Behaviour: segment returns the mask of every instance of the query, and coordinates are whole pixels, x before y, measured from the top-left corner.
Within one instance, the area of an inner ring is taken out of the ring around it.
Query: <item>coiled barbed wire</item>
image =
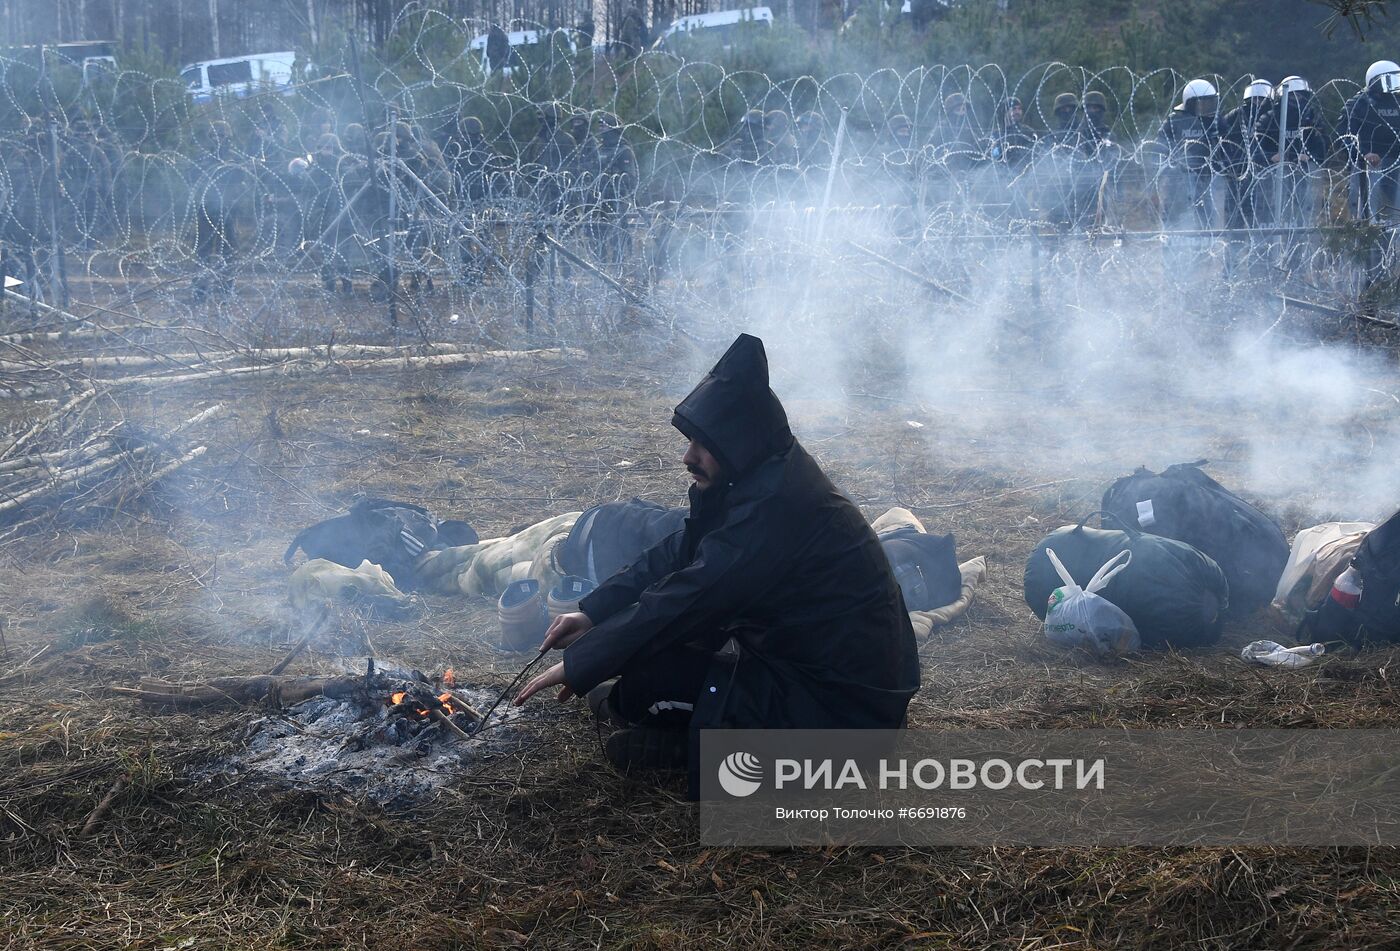
[[[465,326],[489,339],[615,333],[629,311],[695,334],[726,327],[759,308],[803,321],[834,287],[868,304],[906,306],[916,292],[953,304],[1093,295],[1112,272],[1152,273],[1163,282],[1207,267],[1220,286],[1288,282],[1331,298],[1355,294],[1389,269],[1388,214],[1396,201],[1397,161],[1366,169],[1342,116],[1358,85],[1334,79],[1299,95],[1244,101],[1252,77],[1212,78],[1222,106],[1218,123],[1192,123],[1178,106],[1187,78],[1171,71],[1087,70],[1052,62],[1014,76],[995,66],[943,66],[779,80],[704,60],[717,45],[615,58],[539,26],[542,42],[515,49],[499,64],[471,44],[492,26],[421,13],[379,56],[355,49],[286,89],[265,85],[195,103],[180,80],[124,71],[81,84],[69,64],[0,60],[0,263],[28,298],[63,309],[71,297],[128,315],[197,320],[216,314],[254,338],[346,319],[345,300],[390,302],[421,325],[466,313]]]

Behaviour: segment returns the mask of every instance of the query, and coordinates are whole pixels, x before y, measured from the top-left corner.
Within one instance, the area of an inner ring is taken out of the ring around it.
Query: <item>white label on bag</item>
[[[1148,499],[1137,503],[1138,520],[1140,527],[1146,528],[1155,524],[1155,517],[1153,509],[1152,500]]]

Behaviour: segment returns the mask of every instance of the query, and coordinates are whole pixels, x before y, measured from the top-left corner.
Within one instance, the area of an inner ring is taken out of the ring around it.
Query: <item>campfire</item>
[[[469,730],[482,721],[482,714],[454,690],[456,685],[453,670],[449,667],[439,680],[431,684],[416,680],[405,685],[404,689],[390,691],[385,701],[390,719],[403,718],[413,722],[435,721],[462,738],[470,737]]]
[[[255,776],[262,781],[364,795],[384,804],[407,805],[439,790],[481,757],[511,746],[516,741],[508,724],[518,711],[501,711],[492,717],[492,729],[479,731],[483,711],[498,691],[458,683],[451,669],[431,678],[414,669],[372,662],[362,672],[316,677],[273,675],[216,678],[204,684],[175,684],[146,679],[137,689],[112,688],[149,704],[188,709],[217,706],[278,707],[276,712],[249,721],[242,750],[208,768],[208,776]]]

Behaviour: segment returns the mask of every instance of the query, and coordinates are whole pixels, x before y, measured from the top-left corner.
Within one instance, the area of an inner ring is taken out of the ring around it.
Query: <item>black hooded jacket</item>
[[[760,339],[743,334],[676,410],[672,425],[707,448],[723,468],[722,482],[703,492],[692,485],[686,524],[583,599],[579,607],[596,626],[564,651],[565,682],[579,694],[620,673],[628,662],[684,643],[719,649],[732,635],[741,647],[737,664],[714,660],[692,716],[692,728],[897,728],[921,680],[915,638],[901,594],[877,537],[857,508],[839,492],[791,434],[783,408],[768,384],[767,360]]]

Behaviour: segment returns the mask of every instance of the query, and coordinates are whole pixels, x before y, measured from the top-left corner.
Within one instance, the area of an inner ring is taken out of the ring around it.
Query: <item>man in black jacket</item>
[[[769,387],[766,356],[760,339],[743,334],[675,411],[672,423],[691,441],[683,462],[694,478],[686,524],[581,601],[579,613],[562,615],[550,626],[543,648],[565,648],[562,661],[531,681],[516,699],[517,705],[544,688],[561,685],[560,699],[591,692],[590,704],[602,718],[626,727],[608,737],[608,759],[621,768],[680,768],[699,747],[690,739],[701,728],[898,728],[921,681],[914,635],[899,587],[873,530],[792,436],[782,405]],[[732,639],[739,649],[720,651]],[[599,688],[615,676],[611,690]]]

